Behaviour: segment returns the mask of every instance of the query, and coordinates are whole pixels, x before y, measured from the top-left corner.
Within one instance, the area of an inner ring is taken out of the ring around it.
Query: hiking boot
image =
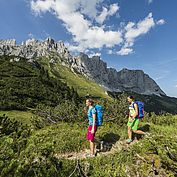
[[[126,142],[128,144],[130,144],[132,141],[132,139],[127,139]]]

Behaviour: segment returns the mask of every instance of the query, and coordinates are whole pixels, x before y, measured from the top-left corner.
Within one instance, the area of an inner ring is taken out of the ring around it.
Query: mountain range
[[[0,40],[0,56],[16,56],[16,61],[19,61],[18,57],[23,57],[27,59],[27,61],[32,62],[42,57],[46,57],[49,58],[49,63],[54,65],[59,61],[61,65],[66,67],[70,69],[74,74],[79,74],[95,82],[105,90],[105,92],[109,91],[110,92],[135,92],[139,94],[164,96],[166,95],[153,79],[149,77],[149,75],[145,73],[141,70],[130,70],[125,68],[119,71],[113,68],[108,68],[106,63],[99,58],[101,57],[97,56],[89,57],[87,54],[81,53],[77,56],[72,56],[62,41],[56,41],[52,38],[48,38],[43,41],[41,41],[34,39],[29,39],[23,42],[18,46],[15,39],[5,40]]]

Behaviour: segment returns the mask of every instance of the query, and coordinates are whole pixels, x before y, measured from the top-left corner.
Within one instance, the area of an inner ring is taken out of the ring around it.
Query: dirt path
[[[111,154],[115,154],[115,153],[119,152],[124,149],[128,149],[127,148],[137,142],[135,142],[135,141],[130,144],[127,144],[125,140],[121,140],[117,141],[114,145],[113,144],[110,150],[107,150],[105,146],[105,151],[103,148],[103,150],[99,152],[99,151],[97,152],[96,157],[102,156],[106,156]],[[60,154],[55,154],[55,158],[56,157],[60,159],[62,158],[70,160],[83,159],[87,158],[86,155],[89,154],[89,149],[86,149],[80,152],[62,153],[64,154],[58,153]]]

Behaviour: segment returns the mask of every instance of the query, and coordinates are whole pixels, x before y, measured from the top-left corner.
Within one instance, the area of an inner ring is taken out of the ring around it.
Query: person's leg
[[[94,141],[96,130],[97,132],[97,128],[95,125],[94,129],[94,133],[92,134],[91,132],[92,126],[89,126],[88,131],[87,135],[88,133],[87,139],[89,140],[90,144],[90,155],[93,156],[95,155],[95,148],[96,146]]]
[[[132,139],[132,130],[130,126],[128,126],[128,138],[131,139]]]
[[[126,143],[130,144],[132,141],[132,130],[130,126],[128,126],[128,140],[127,138]]]
[[[87,131],[87,135],[86,135],[88,142],[89,140],[90,146],[90,153],[91,155],[92,148],[92,144],[91,140],[92,136],[91,138],[91,131],[90,133],[91,129],[91,126],[89,126]],[[88,156],[89,156],[89,155],[88,154]]]
[[[134,126],[133,124],[132,130],[134,133],[142,135],[143,135],[147,134],[141,130],[138,130],[140,121],[139,119],[135,119]]]
[[[94,142],[90,140],[90,153],[91,155],[95,155],[95,143]]]
[[[94,126],[94,134],[92,134],[92,140],[91,138],[92,146],[91,144],[92,147],[91,154],[94,155],[96,154],[96,148],[95,137],[97,130],[97,126]]]
[[[132,142],[132,127],[133,123],[130,117],[129,116],[128,124],[127,122],[128,132],[128,138],[126,142],[128,143],[128,144]]]
[[[142,135],[143,135],[147,134],[141,130],[133,130],[134,133]]]

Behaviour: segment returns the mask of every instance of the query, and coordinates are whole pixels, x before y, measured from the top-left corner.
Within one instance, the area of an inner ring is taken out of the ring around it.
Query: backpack
[[[133,108],[135,103],[136,103],[138,107],[138,118],[140,119],[144,118],[144,103],[140,101],[135,101],[133,105]]]
[[[96,114],[96,124],[97,126],[101,126],[103,122],[103,107],[102,106],[97,104],[96,106],[95,104]]]

